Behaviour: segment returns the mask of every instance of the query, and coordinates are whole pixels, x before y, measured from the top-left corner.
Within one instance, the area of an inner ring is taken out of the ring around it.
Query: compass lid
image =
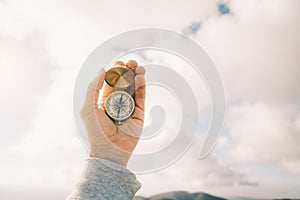
[[[108,70],[105,75],[105,79],[106,83],[112,87],[119,88],[126,88],[134,84],[135,75],[134,71],[125,67],[117,66],[119,67],[114,67]]]

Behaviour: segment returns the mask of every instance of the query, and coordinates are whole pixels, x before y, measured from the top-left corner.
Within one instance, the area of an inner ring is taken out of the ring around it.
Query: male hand
[[[114,89],[105,83],[104,87],[105,72],[104,70],[100,72],[99,76],[94,79],[89,85],[85,101],[80,113],[86,128],[90,145],[90,156],[109,160],[126,167],[133,150],[136,146],[142,131],[144,122],[145,88],[145,81],[144,77],[145,71],[144,67],[138,66],[136,61],[130,59],[126,65],[121,61],[116,61],[115,66],[125,66],[131,69],[135,69],[136,76],[135,77],[135,87],[136,87],[134,99],[135,99],[135,109],[131,117],[129,118],[120,125],[115,125],[113,121],[109,118],[105,112],[104,103],[106,99],[114,90]],[[104,88],[103,94],[100,98],[101,102],[100,106],[98,105],[99,91]]]

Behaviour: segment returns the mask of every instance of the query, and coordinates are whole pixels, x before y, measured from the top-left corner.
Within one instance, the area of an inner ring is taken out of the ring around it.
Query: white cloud
[[[229,145],[234,145],[233,153],[239,161],[248,159],[252,161],[279,162],[281,166],[287,169],[294,169],[298,167],[299,152],[297,148],[297,141],[299,134],[298,124],[296,116],[299,115],[299,108],[300,94],[297,88],[299,84],[300,70],[299,66],[300,60],[298,55],[300,39],[299,40],[300,28],[296,24],[300,23],[299,1],[244,1],[236,0],[229,3],[232,14],[220,17],[213,17],[203,24],[202,28],[196,38],[202,43],[215,62],[223,78],[229,104],[239,104],[235,106],[228,106],[228,126],[230,133]]]
[[[87,3],[81,0],[73,1],[68,0],[62,1],[38,1],[34,0],[26,1],[13,0],[3,5],[10,8],[11,12],[21,17],[24,22],[35,25],[47,31],[47,43],[51,54],[63,65],[71,64],[79,66],[91,51],[104,41],[109,38],[118,33],[138,28],[147,27],[161,27],[180,31],[188,24],[196,20],[205,18],[213,13],[217,13],[216,0],[201,4],[195,0],[190,1],[190,3],[182,2],[178,2],[175,4],[172,0],[164,1],[163,5],[159,0],[143,2],[137,0],[131,1],[94,1]],[[180,13],[185,13],[183,18]]]
[[[73,122],[72,109],[72,90],[74,83],[76,70],[65,69],[56,72],[53,80],[53,84],[46,89],[50,90],[47,94],[40,98],[35,108],[36,114],[32,119],[32,128],[24,136],[17,139],[21,140],[17,146],[13,145],[5,149],[1,149],[0,153],[2,160],[0,175],[1,176],[0,185],[8,185],[37,187],[41,184],[43,188],[66,190],[70,191],[80,175],[83,161],[87,153],[82,147],[75,133],[75,126]]]
[[[44,38],[39,31],[32,30],[31,34],[24,35],[20,40],[11,36],[0,36],[0,66],[0,86],[1,96],[0,105],[1,113],[0,117],[2,124],[2,132],[6,133],[6,140],[0,140],[1,146],[16,145],[23,136],[32,126],[32,119],[36,113],[35,107],[38,102],[38,98],[46,94],[52,81],[51,75],[53,71],[58,69],[58,66],[54,63],[49,55],[48,55],[44,41]]]
[[[235,105],[230,107],[228,115],[228,121],[227,125],[232,139],[230,145],[231,145],[230,152],[234,158],[244,162],[261,162],[277,164],[293,172],[299,172],[300,166],[300,151],[298,142],[300,139],[299,131],[295,125],[296,120],[295,109],[290,109],[290,111],[286,108],[280,108],[260,103],[256,103],[250,104]]]
[[[117,33],[135,28],[152,26],[172,29],[180,31],[191,23],[201,21],[200,31],[193,38],[203,46],[216,63],[224,80],[229,101],[237,101],[241,103],[230,107],[228,118],[229,138],[224,143],[230,147],[235,163],[250,161],[254,163],[264,162],[280,166],[293,173],[299,173],[299,149],[296,142],[299,137],[299,116],[294,108],[299,104],[300,96],[296,88],[299,84],[299,25],[299,1],[259,0],[231,0],[229,5],[233,15],[217,16],[216,1],[205,2],[193,1],[175,3],[171,1],[164,2],[158,1],[107,2],[61,1],[21,1],[13,0],[0,3],[1,82],[1,91],[10,92],[8,96],[1,95],[1,100],[9,104],[1,115],[1,122],[5,117],[11,123],[27,126],[32,119],[28,113],[36,112],[31,129],[18,134],[26,135],[18,149],[7,148],[1,149],[0,154],[3,158],[1,166],[1,184],[22,185],[30,185],[34,188],[41,184],[55,188],[60,187],[68,190],[80,174],[82,162],[85,153],[72,133],[74,124],[72,122],[72,94],[76,71],[87,56],[98,44]],[[188,154],[172,166],[154,174],[139,176],[144,186],[139,194],[173,190],[206,191],[219,195],[246,194],[264,196],[265,191],[278,195],[296,195],[297,184],[291,182],[279,189],[275,178],[272,185],[252,187],[251,182],[257,182],[256,177],[249,179],[247,168],[232,164],[227,153],[224,153],[226,164],[215,158],[211,157],[203,161],[197,161],[197,155]],[[16,128],[14,136],[2,135],[7,141],[11,137],[19,138]],[[22,102],[26,109],[18,105],[18,98],[20,93],[23,98]],[[17,118],[11,113],[22,112]],[[58,64],[60,68],[50,75]],[[198,148],[190,150],[197,154]],[[7,86],[7,81],[15,83]],[[247,186],[241,186],[245,183],[251,184]],[[242,102],[255,102],[250,104]]]
[[[192,146],[183,157],[182,157],[175,163],[169,167],[153,174],[149,174],[137,175],[143,186],[137,194],[142,194],[147,196],[159,193],[177,190],[186,190],[191,192],[208,191],[212,192],[214,194],[219,194],[220,188],[241,186],[256,187],[256,181],[254,178],[250,178],[247,172],[237,169],[234,165],[230,166],[220,162],[214,156],[210,156],[203,160],[199,160],[199,144],[201,139],[199,136],[194,143],[197,144]]]
[[[223,78],[227,95],[229,101],[261,101],[271,103],[281,104],[290,103],[294,104],[300,102],[300,96],[299,92],[295,87],[300,84],[299,80],[300,72],[299,64],[300,60],[298,53],[300,50],[300,40],[298,36],[300,33],[300,26],[295,25],[300,23],[300,14],[297,9],[299,6],[299,1],[273,1],[276,3],[270,3],[270,1],[231,1],[232,15],[228,15],[220,17],[212,17],[202,25],[202,28],[196,38],[202,44],[213,59]],[[273,10],[276,5],[277,14],[274,18]]]

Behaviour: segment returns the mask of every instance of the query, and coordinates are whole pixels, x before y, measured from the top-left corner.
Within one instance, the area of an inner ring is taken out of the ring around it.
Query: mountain
[[[138,196],[133,199],[135,200],[224,200],[226,199],[214,196],[204,193],[190,193],[182,191],[178,191],[176,192],[172,192],[164,193],[156,195],[146,198]]]
[[[135,197],[134,200],[225,200],[225,198],[218,197],[214,196],[204,193],[192,193],[181,191],[174,191],[176,192],[172,192],[164,193],[152,196],[147,198],[139,196]],[[261,199],[247,198],[241,197],[237,197],[235,198],[230,198],[233,200],[263,200]],[[300,200],[300,199],[292,199],[287,198],[283,199],[274,199],[277,200]]]

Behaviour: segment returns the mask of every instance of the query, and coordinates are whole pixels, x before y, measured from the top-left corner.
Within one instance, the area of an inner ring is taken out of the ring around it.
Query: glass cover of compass
[[[134,100],[131,95],[126,92],[122,91],[115,91],[106,99],[105,104],[105,108],[108,115],[115,120],[124,120],[130,117],[134,110],[135,106]]]

